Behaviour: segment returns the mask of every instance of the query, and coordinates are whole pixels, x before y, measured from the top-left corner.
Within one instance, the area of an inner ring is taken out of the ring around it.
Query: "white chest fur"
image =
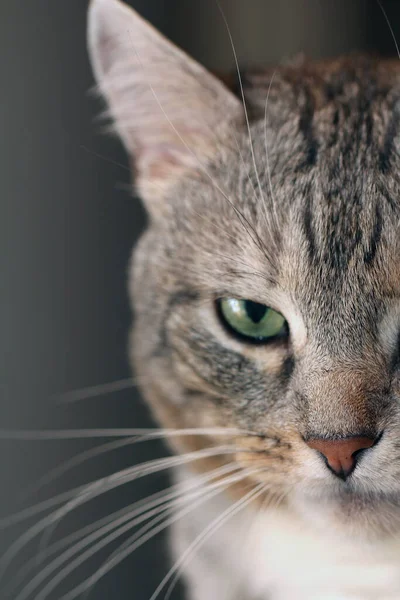
[[[379,545],[341,540],[332,530],[323,535],[311,532],[295,517],[277,510],[259,511],[248,508],[232,517],[203,539],[184,564],[184,572],[189,585],[189,600],[400,600],[400,543],[394,541]],[[202,504],[176,522],[172,532],[172,544],[174,557],[177,561],[202,533],[229,508],[229,500],[221,494]],[[192,485],[194,476],[186,471],[181,471],[176,475],[184,491]]]

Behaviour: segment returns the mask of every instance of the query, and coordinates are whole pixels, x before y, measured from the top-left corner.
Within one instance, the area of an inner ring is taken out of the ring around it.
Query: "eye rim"
[[[233,338],[248,345],[259,346],[264,346],[277,344],[286,346],[289,344],[290,334],[289,324],[282,314],[271,307],[247,298],[235,298],[231,296],[225,296],[219,297],[215,300],[215,305],[218,318],[224,330]],[[222,305],[223,300],[233,299],[246,302],[247,301],[264,306],[268,309],[274,310],[284,318],[284,331],[273,336],[269,337],[260,338],[249,336],[238,331],[228,322],[223,312]]]

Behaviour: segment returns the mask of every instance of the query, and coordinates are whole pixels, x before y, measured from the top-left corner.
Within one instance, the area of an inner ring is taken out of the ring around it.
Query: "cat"
[[[315,62],[305,60],[240,75],[231,89],[167,40],[120,0],[91,0],[89,12],[89,48],[95,76],[118,133],[131,157],[135,186],[149,214],[149,225],[134,251],[128,280],[135,320],[130,342],[130,356],[145,398],[163,429],[182,433],[167,439],[179,458],[174,477],[188,508],[171,525],[171,552],[176,565],[158,591],[183,573],[188,600],[386,600],[400,598],[400,300],[400,173],[400,62],[362,56]]]

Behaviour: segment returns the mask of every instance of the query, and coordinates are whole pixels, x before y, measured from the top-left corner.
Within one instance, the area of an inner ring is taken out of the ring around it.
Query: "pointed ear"
[[[241,103],[220,81],[166,39],[129,7],[118,0],[91,0],[89,12],[88,35],[89,50],[96,78],[101,92],[106,99],[116,128],[128,151],[134,158],[139,192],[147,202],[154,196],[159,199],[176,179],[188,168],[199,169],[215,149],[218,139],[233,118],[241,113]]]

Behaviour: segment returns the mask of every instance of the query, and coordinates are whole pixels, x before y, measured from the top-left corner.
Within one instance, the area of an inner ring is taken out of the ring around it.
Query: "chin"
[[[310,487],[307,491],[296,494],[291,503],[293,508],[310,527],[321,532],[332,531],[339,537],[353,540],[382,541],[388,538],[400,540],[400,494],[393,495],[366,491],[349,486],[343,489],[319,491]]]

